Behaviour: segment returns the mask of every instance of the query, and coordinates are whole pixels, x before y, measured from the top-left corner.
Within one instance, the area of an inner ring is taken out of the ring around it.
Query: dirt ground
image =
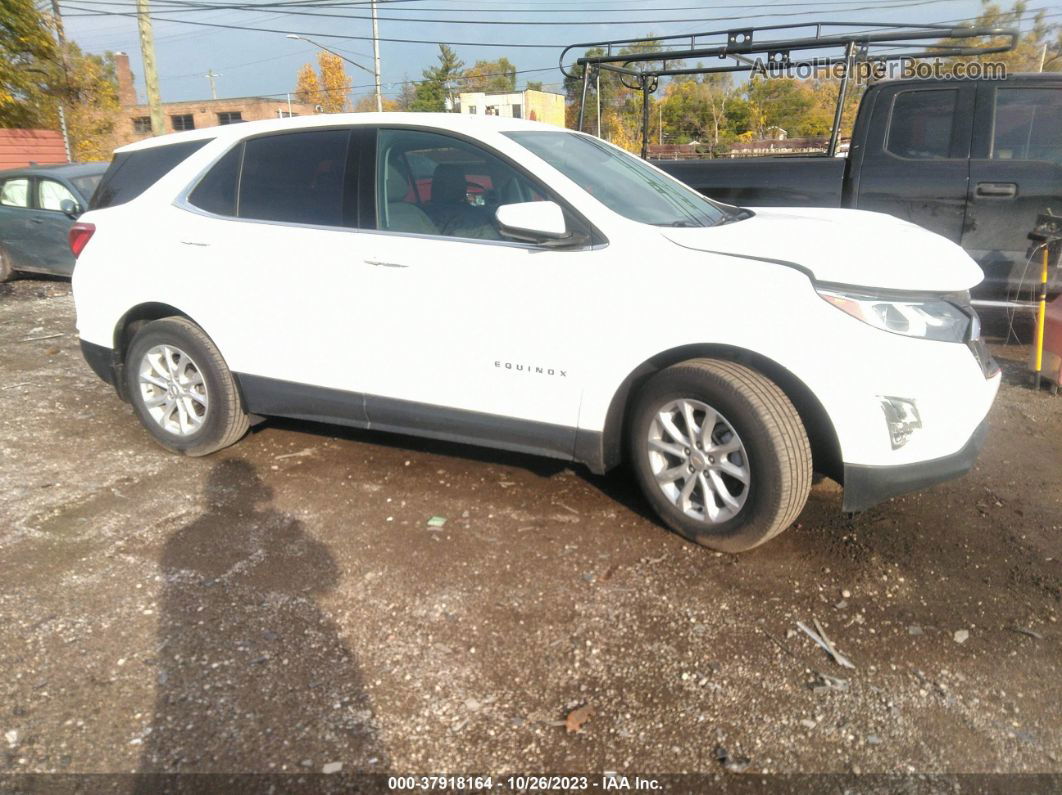
[[[726,777],[779,773],[1062,773],[1062,399],[1022,386],[1022,346],[995,346],[1007,373],[977,470],[964,478],[848,518],[840,513],[840,489],[829,480],[817,484],[797,526],[752,553],[728,557],[690,545],[655,522],[625,471],[599,477],[555,461],[307,423],[268,421],[233,448],[201,460],[164,453],[80,358],[68,283],[28,278],[0,289],[0,773],[183,771],[315,772],[340,762],[343,770],[395,773],[706,773]],[[856,668],[840,668],[796,626],[815,619]]]

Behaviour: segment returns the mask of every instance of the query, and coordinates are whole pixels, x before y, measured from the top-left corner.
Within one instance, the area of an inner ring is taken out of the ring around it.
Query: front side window
[[[660,226],[691,227],[711,226],[725,221],[729,216],[722,208],[693,190],[681,185],[638,158],[589,136],[571,132],[511,132],[506,135],[559,171],[613,211],[633,221]]]
[[[1001,160],[1026,160],[1062,163],[1062,91],[1055,88],[997,88],[996,93],[992,159]]]
[[[43,178],[38,180],[37,199],[37,208],[44,210],[61,211],[61,201],[68,199],[77,203],[76,198],[67,188],[60,183],[53,180]]]
[[[319,130],[281,134],[249,139],[244,144],[236,209],[236,215],[241,218],[329,226],[352,226],[354,190],[346,175],[350,130]],[[223,160],[217,164],[225,169],[233,166]]]
[[[940,90],[920,90],[901,92],[895,96],[886,145],[887,152],[908,159],[948,159],[951,155],[954,119],[958,101],[958,91],[953,89]]]
[[[454,137],[433,133],[409,130],[381,130],[378,137],[377,162],[377,227],[382,230],[478,239],[502,240],[495,219],[495,211],[499,205],[544,200],[546,194],[522,174],[496,156],[476,145]]]
[[[13,207],[24,208],[28,207],[29,191],[29,178],[13,178],[5,181],[0,189],[0,205],[4,206]]]

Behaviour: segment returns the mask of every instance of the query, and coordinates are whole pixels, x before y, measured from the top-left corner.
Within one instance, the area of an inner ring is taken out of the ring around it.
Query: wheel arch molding
[[[184,318],[196,325],[213,341],[209,332],[193,317],[179,308],[162,302],[145,302],[136,305],[124,313],[115,325],[113,333],[112,363],[116,390],[122,400],[128,402],[130,397],[126,394],[124,373],[126,354],[132,341],[141,327],[153,321],[175,316]]]
[[[831,419],[820,401],[803,381],[779,363],[758,353],[735,346],[705,343],[685,345],[660,352],[640,364],[626,376],[610,401],[603,433],[579,433],[576,445],[576,458],[588,463],[593,471],[603,473],[622,463],[629,456],[625,446],[626,433],[635,396],[642,385],[654,374],[667,367],[693,358],[711,358],[738,363],[757,371],[778,385],[794,405],[804,425],[811,444],[814,469],[843,484],[844,469],[839,439]]]

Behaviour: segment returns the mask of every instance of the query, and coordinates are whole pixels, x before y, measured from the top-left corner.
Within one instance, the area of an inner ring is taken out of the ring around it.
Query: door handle
[[[996,183],[985,182],[976,184],[976,195],[980,197],[991,198],[1013,198],[1017,197],[1018,187],[1016,183]]]
[[[364,259],[365,264],[379,267],[394,268],[408,268],[408,266],[403,264],[380,261]]]
[[[30,221],[34,224],[39,224],[37,225],[44,223],[43,219],[37,218],[31,218]]]

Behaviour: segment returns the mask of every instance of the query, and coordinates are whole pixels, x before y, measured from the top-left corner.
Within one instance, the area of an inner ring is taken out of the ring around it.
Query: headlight
[[[948,342],[962,342],[966,340],[976,317],[972,312],[968,313],[955,304],[940,298],[914,299],[885,298],[820,289],[817,293],[829,303],[854,317],[879,329],[908,336]]]

